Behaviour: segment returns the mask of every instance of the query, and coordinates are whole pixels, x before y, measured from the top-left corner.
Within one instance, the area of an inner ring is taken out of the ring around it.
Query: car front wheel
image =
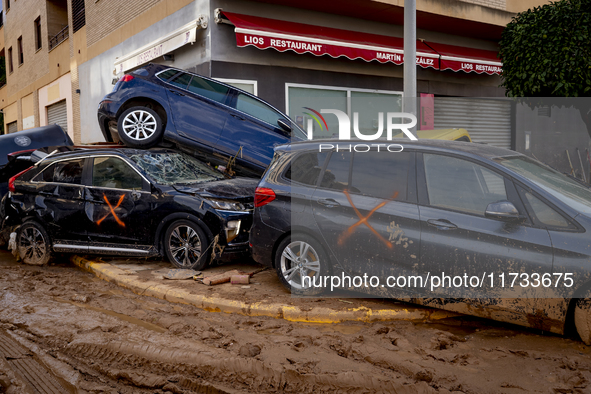
[[[17,246],[20,257],[24,263],[32,265],[45,265],[50,261],[52,256],[51,251],[51,246],[48,235],[44,228],[38,223],[33,221],[29,221],[22,225],[17,236]]]
[[[208,248],[206,236],[199,226],[191,221],[182,219],[174,222],[168,227],[164,237],[164,246],[167,257],[172,264],[178,268],[200,270],[204,268],[207,264],[207,255],[206,251]]]
[[[308,295],[320,295],[325,289],[321,284],[322,278],[330,273],[329,263],[326,255],[320,244],[315,239],[303,234],[292,234],[282,241],[277,250],[275,258],[275,265],[277,274],[283,286],[295,294]]]
[[[156,145],[161,139],[163,134],[163,125],[160,116],[151,108],[140,106],[126,109],[120,116],[118,120],[118,130],[119,138],[128,146],[134,148],[149,148]]]

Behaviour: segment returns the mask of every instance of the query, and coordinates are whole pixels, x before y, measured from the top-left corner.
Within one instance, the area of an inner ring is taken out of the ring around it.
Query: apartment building
[[[4,55],[6,66],[6,84],[0,88],[0,107],[4,114],[4,132],[11,132],[54,123],[63,126],[78,144],[104,141],[97,121],[96,110],[101,98],[112,89],[113,82],[125,72],[149,62],[162,63],[222,80],[259,95],[304,125],[307,121],[304,106],[313,107],[327,103],[348,113],[400,106],[402,95],[403,56],[402,49],[404,0],[346,0],[335,2],[304,0],[129,0],[4,0],[0,33],[0,56]],[[496,55],[502,30],[516,13],[548,1],[536,0],[417,0],[417,47],[418,89],[425,128],[442,128],[468,123],[475,140],[515,148],[515,136],[511,123],[512,104],[505,99],[499,76],[502,65]],[[474,123],[476,109],[493,117],[485,123]],[[372,100],[381,104],[367,107]]]

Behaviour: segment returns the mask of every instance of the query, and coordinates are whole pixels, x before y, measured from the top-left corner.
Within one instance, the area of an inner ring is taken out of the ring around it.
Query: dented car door
[[[29,194],[29,198],[34,199],[34,209],[36,213],[47,225],[47,229],[56,249],[73,249],[77,247],[84,247],[87,243],[87,237],[83,214],[85,202],[84,198],[83,171],[86,159],[82,158],[59,161],[49,166],[33,178],[31,184],[36,189],[34,194]]]
[[[127,249],[147,249],[152,243],[150,211],[151,194],[149,190],[149,184],[140,174],[121,158],[112,156],[105,156],[91,158],[90,184],[86,190],[85,218],[88,228],[88,235],[90,243],[90,251],[100,251],[104,248],[111,247],[121,247]]]

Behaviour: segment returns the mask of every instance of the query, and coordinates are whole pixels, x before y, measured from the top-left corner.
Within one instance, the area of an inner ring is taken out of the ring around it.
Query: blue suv
[[[225,165],[235,159],[235,167],[238,173],[245,175],[261,176],[273,157],[273,146],[291,141],[307,139],[304,133],[289,117],[257,97],[239,89],[196,74],[162,65],[149,64],[122,77],[116,84],[112,92],[106,95],[99,104],[98,115],[99,124],[106,140],[110,142],[123,142],[126,146],[134,148],[149,148],[165,140],[172,142],[186,152],[215,164]]]

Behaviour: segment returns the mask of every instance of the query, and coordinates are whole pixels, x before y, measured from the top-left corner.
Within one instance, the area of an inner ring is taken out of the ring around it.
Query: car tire
[[[167,229],[165,233],[163,243],[166,255],[170,262],[176,267],[186,269],[201,270],[207,266],[208,260],[206,250],[208,249],[207,238],[200,226],[190,220],[181,219],[173,222]]]
[[[576,301],[574,315],[574,321],[577,332],[583,342],[587,345],[591,345],[591,298],[581,298]]]
[[[282,241],[277,249],[275,257],[275,266],[277,275],[283,286],[294,294],[300,295],[313,296],[319,295],[325,291],[325,287],[311,285],[304,287],[307,283],[302,283],[302,279],[305,275],[311,278],[311,284],[316,278],[316,283],[320,283],[320,279],[331,273],[330,264],[327,255],[321,245],[313,238],[304,234],[292,234]],[[303,253],[305,257],[300,257]]]
[[[142,106],[137,106],[126,109],[118,118],[117,128],[120,140],[128,147],[137,148],[149,148],[155,146],[162,139],[163,131],[163,124],[159,115],[152,109]]]
[[[17,242],[17,246],[20,257],[24,263],[31,265],[46,265],[52,260],[51,243],[48,234],[40,224],[34,221],[28,221],[23,224],[18,231]]]

